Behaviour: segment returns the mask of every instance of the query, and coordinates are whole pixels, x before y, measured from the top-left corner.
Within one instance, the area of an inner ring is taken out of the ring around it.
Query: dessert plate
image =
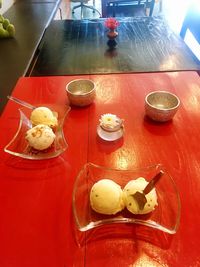
[[[117,170],[105,168],[88,162],[81,170],[76,179],[73,192],[73,212],[76,224],[80,231],[86,231],[104,225],[116,223],[121,223],[138,224],[148,226],[172,234],[176,233],[180,219],[180,200],[178,191],[172,178],[163,166],[159,164],[142,169],[130,170]],[[98,181],[105,178],[110,179],[119,184],[123,189],[128,182],[139,177],[143,177],[148,181],[161,170],[165,173],[155,187],[157,195],[158,206],[151,213],[144,215],[135,215],[125,209],[114,215],[105,215],[95,212],[90,205],[90,191],[93,185]]]
[[[123,135],[123,128],[121,127],[118,131],[112,132],[104,131],[100,125],[98,125],[97,129],[97,133],[99,136],[101,138],[106,141],[114,141],[120,139]]]
[[[29,118],[31,114],[32,110],[27,108],[19,108],[20,115],[20,119],[18,129],[16,133],[10,142],[5,146],[4,151],[12,155],[27,159],[36,160],[48,159],[56,157],[62,153],[66,150],[67,146],[63,131],[63,126],[65,119],[67,115],[70,110],[70,107],[66,106],[47,105],[43,104],[42,106],[45,106],[49,108],[54,112],[58,113],[58,126],[55,133],[56,137],[52,146],[45,150],[41,151],[35,150],[31,148],[25,138],[26,133],[31,127],[32,129],[32,124]]]

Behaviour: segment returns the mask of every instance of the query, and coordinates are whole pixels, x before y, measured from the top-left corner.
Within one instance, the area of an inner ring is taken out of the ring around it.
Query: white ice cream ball
[[[140,177],[135,180],[132,180],[127,183],[123,190],[124,198],[124,200],[126,207],[131,213],[136,214],[146,214],[152,212],[158,204],[157,201],[157,194],[155,188],[145,195],[147,202],[144,206],[144,208],[142,209],[140,209],[137,201],[133,196],[137,191],[142,192],[148,183],[143,177]]]
[[[57,118],[54,114],[49,108],[45,107],[37,107],[39,108],[35,108],[32,112],[30,118],[31,121],[34,126],[40,124],[48,125],[49,127],[53,128],[57,127],[58,121],[57,122]]]
[[[37,150],[44,150],[50,147],[53,143],[55,139],[55,135],[53,131],[49,126],[41,124],[38,125],[28,130],[25,137],[28,142],[30,146]]]
[[[121,188],[118,184],[113,181],[109,179],[102,179],[95,183],[91,189],[90,194],[90,201],[92,209],[99,213],[104,214],[110,215],[115,214],[122,210],[124,208],[123,193],[122,189]]]

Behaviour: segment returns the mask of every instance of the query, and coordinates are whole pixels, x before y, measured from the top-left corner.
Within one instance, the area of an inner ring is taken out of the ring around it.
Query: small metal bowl
[[[180,105],[180,101],[178,97],[176,95],[166,91],[155,91],[148,94],[145,99],[145,107],[146,115],[155,121],[164,122],[168,121],[172,119],[176,113]]]
[[[91,80],[87,79],[77,79],[72,81],[67,84],[66,89],[69,101],[71,105],[79,106],[81,107],[89,105],[94,101],[96,93],[95,83]]]

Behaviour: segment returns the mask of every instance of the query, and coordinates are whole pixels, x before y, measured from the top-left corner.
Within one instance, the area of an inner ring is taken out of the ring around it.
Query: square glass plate
[[[31,127],[32,129],[32,124],[30,120],[30,117],[32,110],[28,108],[20,108],[19,111],[20,115],[20,119],[18,129],[16,133],[10,142],[5,146],[4,151],[12,155],[27,159],[35,160],[39,160],[48,159],[56,157],[62,153],[66,150],[67,146],[63,131],[63,126],[65,119],[67,115],[71,108],[67,106],[45,105],[46,104],[40,106],[44,106],[50,108],[52,111],[57,113],[58,117],[58,126],[55,133],[56,137],[52,146],[44,151],[37,151],[30,147],[28,143],[25,138],[26,133]]]
[[[81,170],[76,179],[73,192],[73,212],[77,226],[80,231],[86,231],[96,227],[114,223],[123,223],[138,224],[148,226],[172,234],[176,233],[180,219],[180,199],[178,191],[172,178],[161,164],[159,164],[142,169],[130,170],[117,170],[105,168],[88,162]],[[128,182],[139,177],[143,177],[149,182],[161,169],[164,173],[163,176],[155,186],[158,200],[158,206],[155,207],[155,210],[148,214],[144,215],[135,215],[129,212],[126,208],[120,212],[114,215],[103,215],[93,211],[90,205],[90,190],[95,183],[101,179],[110,179],[119,184],[123,189]]]

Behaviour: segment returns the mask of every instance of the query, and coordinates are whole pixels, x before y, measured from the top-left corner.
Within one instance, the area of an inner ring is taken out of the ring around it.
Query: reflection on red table
[[[200,261],[200,239],[198,235],[198,229],[200,222],[200,207],[198,193],[200,189],[199,171],[200,153],[199,133],[200,129],[200,78],[195,72],[170,73],[94,75],[84,76],[93,80],[97,86],[97,96],[94,104],[85,108],[72,108],[65,121],[64,132],[69,148],[57,158],[49,160],[39,161],[26,160],[6,154],[3,150],[4,146],[9,142],[17,130],[19,119],[18,105],[10,101],[6,107],[0,119],[0,136],[1,140],[0,161],[0,169],[1,173],[0,182],[0,212],[1,216],[0,225],[0,267],[17,266],[23,267],[42,266],[62,267],[81,266],[94,267],[103,266],[123,266],[127,267],[138,266],[198,266]],[[159,163],[163,164],[175,180],[181,198],[181,217],[179,229],[175,235],[169,235],[160,231],[134,225],[109,225],[86,233],[79,233],[73,221],[72,208],[72,193],[74,181],[79,171],[86,162],[90,162],[111,168],[128,169],[140,168]],[[55,102],[63,105],[67,103],[67,97],[65,91],[66,84],[78,76],[59,77],[21,78],[18,82],[13,92],[14,96],[36,105]],[[146,118],[144,112],[144,96],[152,90],[166,90],[174,93],[181,99],[181,107],[172,121],[165,123],[155,123]],[[120,140],[109,143],[100,139],[96,133],[96,129],[100,115],[106,113],[113,113],[124,119],[125,130],[124,137]],[[82,239],[81,247],[76,243]]]

